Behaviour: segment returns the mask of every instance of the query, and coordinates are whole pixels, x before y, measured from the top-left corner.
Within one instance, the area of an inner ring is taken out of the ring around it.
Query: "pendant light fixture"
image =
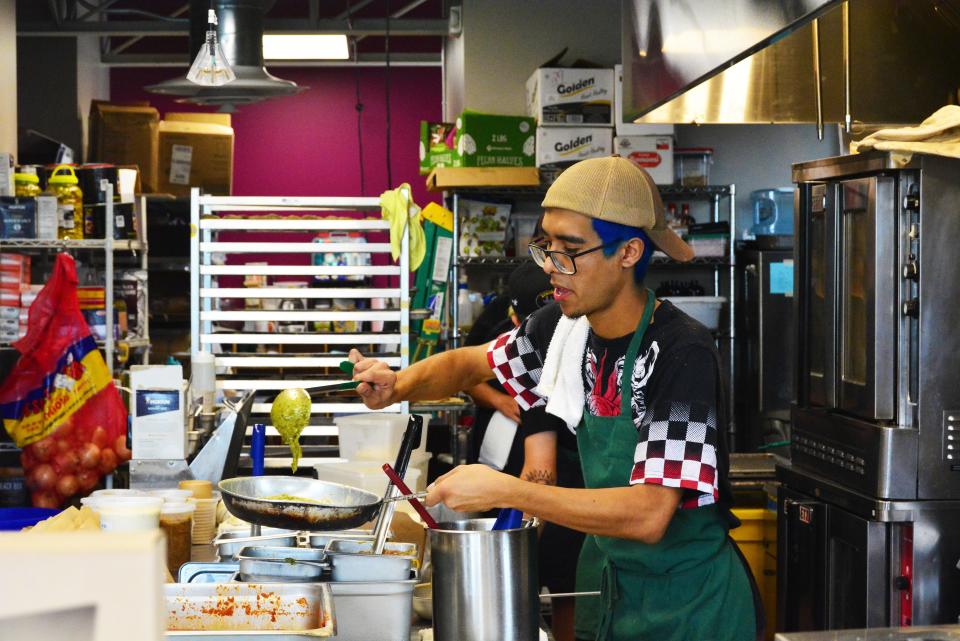
[[[232,82],[236,77],[219,42],[217,31],[217,18],[215,10],[211,7],[208,11],[208,21],[204,44],[200,48],[186,76],[188,80],[196,84],[206,86],[221,86]]]

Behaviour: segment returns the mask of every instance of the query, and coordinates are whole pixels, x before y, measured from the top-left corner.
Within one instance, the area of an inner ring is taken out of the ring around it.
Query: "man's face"
[[[574,318],[604,310],[611,304],[625,283],[625,278],[632,278],[632,268],[625,270],[620,267],[619,260],[622,251],[619,247],[611,257],[605,256],[603,250],[595,251],[575,259],[576,273],[572,275],[560,273],[548,257],[542,269],[549,275],[554,289],[554,298],[560,305],[564,315]],[[545,238],[545,249],[574,254],[602,245],[602,241],[592,226],[590,217],[571,211],[559,209],[547,209],[542,220],[542,228]]]

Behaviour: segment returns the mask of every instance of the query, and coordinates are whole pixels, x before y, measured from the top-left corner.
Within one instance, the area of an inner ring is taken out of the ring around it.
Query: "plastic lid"
[[[106,497],[111,496],[118,497],[138,497],[149,496],[146,492],[134,489],[125,489],[117,488],[115,489],[105,489],[97,490],[91,493],[89,497]]]
[[[89,506],[96,512],[109,511],[159,511],[164,502],[160,497],[138,496],[92,496],[81,499],[81,504]]]
[[[32,184],[39,184],[39,177],[34,173],[15,173],[14,178],[15,182],[22,182]]]
[[[48,184],[78,184],[78,178],[76,177],[74,168],[69,165],[59,165],[54,170],[50,177],[48,179]]]
[[[709,155],[714,152],[713,148],[705,147],[691,147],[687,148],[674,148],[674,154],[701,155]]]
[[[160,489],[158,490],[150,490],[145,493],[150,496],[163,498],[165,504],[174,503],[185,504],[187,500],[193,496],[193,491],[186,489]]]

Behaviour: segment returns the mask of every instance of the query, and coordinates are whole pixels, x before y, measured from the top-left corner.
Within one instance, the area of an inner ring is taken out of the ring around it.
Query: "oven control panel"
[[[821,461],[835,466],[840,469],[863,476],[865,472],[865,460],[856,451],[800,434],[796,434],[791,447],[793,452],[811,456]]]
[[[943,412],[943,450],[944,458],[950,465],[951,470],[960,470],[960,409],[956,410],[947,410]]]

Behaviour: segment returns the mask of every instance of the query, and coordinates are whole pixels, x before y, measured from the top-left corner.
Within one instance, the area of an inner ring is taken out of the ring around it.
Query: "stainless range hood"
[[[960,73],[960,0],[692,0],[623,0],[624,118],[641,122],[693,123],[793,123],[844,122],[848,116],[854,125],[862,123],[917,123],[944,104],[957,102]]]
[[[235,106],[257,102],[270,98],[293,95],[301,91],[295,83],[274,77],[265,70],[262,51],[263,17],[267,10],[274,4],[274,0],[214,0],[213,4],[218,16],[218,35],[226,56],[236,75],[235,80],[223,86],[211,87],[194,84],[183,76],[146,87],[147,91],[183,97],[180,101],[203,105],[219,106],[222,111],[232,111]],[[207,11],[211,4],[209,0],[190,0],[190,61],[194,58],[204,42],[207,25]]]

